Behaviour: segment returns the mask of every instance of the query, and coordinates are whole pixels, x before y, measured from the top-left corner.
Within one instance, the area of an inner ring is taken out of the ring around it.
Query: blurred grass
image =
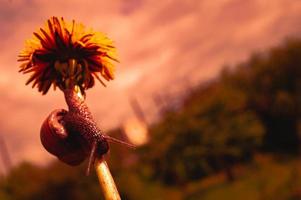
[[[115,179],[121,193],[123,199],[127,199],[162,200],[166,199],[181,200],[215,200],[219,199],[228,200],[294,200],[301,199],[301,161],[296,157],[281,156],[273,154],[257,154],[253,162],[248,164],[239,164],[234,167],[234,171],[235,177],[234,181],[229,181],[223,172],[218,173],[199,180],[176,186],[170,186],[157,181],[145,178],[139,175],[135,170],[129,169],[125,170],[121,173],[115,174]],[[11,172],[9,176],[4,179],[0,182],[0,200],[36,199],[46,199],[50,200],[59,199],[99,199],[101,196],[95,175],[84,177],[84,166],[77,168],[71,168],[59,163],[55,163],[46,168],[41,168],[28,164],[22,164]]]
[[[185,199],[195,200],[199,199],[206,200],[214,200],[218,199],[229,200],[262,200],[266,199],[281,200],[286,200],[300,199],[300,194],[298,190],[301,186],[300,171],[300,161],[297,159],[289,158],[276,158],[272,156],[263,156],[261,155],[256,157],[255,161],[250,165],[245,166],[241,175],[237,177],[235,181],[231,182],[227,182],[222,176],[213,176],[199,182],[200,188],[194,188],[195,192],[188,193]],[[211,182],[207,180],[214,179],[214,177],[218,177],[219,181]],[[208,182],[207,186],[202,185],[203,182]]]

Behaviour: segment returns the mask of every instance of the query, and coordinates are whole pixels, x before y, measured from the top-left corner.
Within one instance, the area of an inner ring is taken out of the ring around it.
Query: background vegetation
[[[118,186],[124,199],[215,199],[248,199],[252,200],[267,199],[279,200],[287,199],[292,200],[301,198],[301,167],[299,157],[300,150],[301,112],[301,40],[293,39],[287,41],[281,46],[273,48],[265,52],[251,56],[249,60],[236,66],[227,66],[217,78],[209,83],[200,85],[187,97],[180,108],[165,112],[160,121],[150,127],[150,141],[139,149],[134,151],[117,146],[112,147],[109,157],[110,165]],[[86,163],[77,168],[72,168],[56,162],[45,168],[41,168],[28,163],[23,163],[12,170],[8,176],[0,179],[0,199],[5,200],[76,199],[97,199],[101,196],[95,175],[84,177]],[[113,135],[123,134],[119,129],[112,131]]]

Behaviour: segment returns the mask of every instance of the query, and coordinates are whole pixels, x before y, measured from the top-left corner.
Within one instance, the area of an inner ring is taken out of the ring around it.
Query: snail
[[[63,17],[59,18],[54,16],[47,20],[45,26],[33,33],[34,37],[26,41],[26,46],[18,56],[18,61],[22,62],[19,72],[26,74],[30,73],[31,75],[26,84],[32,83],[32,87],[37,87],[39,92],[45,95],[53,85],[54,91],[57,87],[63,92],[68,106],[68,110],[60,109],[54,110],[46,119],[41,126],[40,136],[42,144],[48,152],[56,156],[60,160],[69,165],[79,165],[89,157],[87,172],[88,175],[92,165],[95,161],[95,170],[98,176],[100,185],[106,199],[120,200],[120,196],[114,182],[104,156],[109,150],[109,142],[114,142],[133,147],[133,145],[127,143],[111,137],[103,133],[97,126],[84,100],[85,91],[93,87],[96,79],[105,86],[104,80],[109,81],[114,79],[114,74],[115,68],[114,63],[118,62],[115,45],[104,33],[96,32],[91,29],[87,29],[80,23],[76,23],[74,19],[70,22],[65,21]]]
[[[109,146],[108,141],[109,141],[125,145],[129,147],[134,147],[133,145],[104,134],[97,126],[87,106],[84,102],[84,99],[79,96],[72,90],[66,90],[64,92],[66,101],[69,107],[69,111],[62,109],[57,109],[51,112],[42,125],[40,133],[41,143],[48,152],[56,156],[60,160],[69,165],[80,165],[89,155],[89,161],[86,174],[89,174],[92,164],[94,163],[95,159],[101,157],[109,151]]]

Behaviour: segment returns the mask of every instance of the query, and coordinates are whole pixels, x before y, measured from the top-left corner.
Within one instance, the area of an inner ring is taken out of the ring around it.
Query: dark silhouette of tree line
[[[301,40],[295,39],[290,39],[280,46],[273,48],[266,52],[255,54],[247,61],[238,65],[224,68],[220,75],[210,82],[195,89],[183,103],[181,108],[176,111],[166,112],[160,121],[150,127],[150,141],[135,151],[127,150],[122,147],[115,147],[110,150],[110,165],[123,199],[139,199],[143,193],[147,196],[143,199],[157,199],[155,195],[160,193],[153,188],[160,188],[160,185],[180,187],[218,172],[225,172],[229,181],[234,180],[233,165],[251,162],[256,153],[268,152],[276,154],[298,155],[300,147],[301,85]],[[28,164],[23,164],[16,168],[5,178],[0,181],[0,199],[6,200],[15,199],[97,199],[101,196],[95,174],[88,177],[83,176],[85,165],[79,168],[71,168],[57,162],[45,168],[41,168]],[[122,131],[116,130],[112,133],[118,136]]]

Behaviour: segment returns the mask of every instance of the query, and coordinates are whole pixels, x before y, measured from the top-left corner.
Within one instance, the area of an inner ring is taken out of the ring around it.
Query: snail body
[[[73,90],[67,90],[63,93],[65,94],[65,98],[69,108],[69,112],[63,117],[63,121],[67,129],[72,132],[78,132],[84,139],[88,144],[91,151],[96,144],[96,154],[99,156],[103,155],[107,153],[109,149],[109,144],[108,146],[107,138],[103,132],[99,129],[93,118],[91,113],[88,108],[83,99],[78,96]]]
[[[40,133],[41,142],[45,149],[50,153],[56,156],[60,160],[70,165],[79,165],[90,155],[89,165],[87,171],[88,174],[91,166],[94,162],[96,157],[100,157],[107,153],[109,149],[109,145],[106,137],[97,126],[90,112],[83,99],[79,98],[73,90],[68,90],[64,92],[69,111],[62,109],[58,109],[51,112],[42,125]]]

